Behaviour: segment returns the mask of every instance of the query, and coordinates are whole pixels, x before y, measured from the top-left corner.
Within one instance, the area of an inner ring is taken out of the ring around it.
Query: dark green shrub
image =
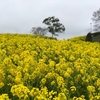
[[[89,32],[86,36],[86,41],[88,41],[92,42],[92,34]]]
[[[96,33],[91,33],[92,36],[96,36],[100,35],[100,32],[94,32]]]
[[[96,33],[92,33],[92,38],[93,42],[100,42],[100,32],[94,32]]]

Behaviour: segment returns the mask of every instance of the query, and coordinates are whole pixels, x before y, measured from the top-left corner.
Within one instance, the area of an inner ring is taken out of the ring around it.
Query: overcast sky
[[[66,30],[65,33],[61,33],[58,37],[58,39],[69,38],[77,36],[85,35],[91,30],[91,26],[90,23],[92,23],[92,20],[91,20],[93,12],[99,9],[100,7],[100,0],[0,0],[0,33],[5,33],[9,32],[10,33],[29,33],[32,27],[39,27],[37,26],[43,27],[47,27],[46,25],[41,22],[46,18],[52,16],[56,16],[54,17],[59,18],[60,22],[61,23],[65,26]]]

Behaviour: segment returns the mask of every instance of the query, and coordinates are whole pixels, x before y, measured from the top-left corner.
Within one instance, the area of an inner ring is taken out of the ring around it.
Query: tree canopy
[[[43,20],[44,25],[45,24],[48,25],[48,30],[52,35],[53,38],[53,35],[58,36],[57,32],[58,33],[61,33],[65,31],[65,28],[63,24],[59,23],[59,19],[54,17],[54,16],[46,18]]]

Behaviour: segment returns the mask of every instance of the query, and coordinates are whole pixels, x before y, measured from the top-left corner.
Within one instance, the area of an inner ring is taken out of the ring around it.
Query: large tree
[[[97,11],[93,12],[93,15],[92,20],[94,25],[94,29],[92,29],[96,32],[100,31],[100,7]]]
[[[53,35],[58,36],[57,32],[58,33],[61,33],[65,31],[65,28],[63,24],[59,23],[59,19],[54,17],[54,16],[46,18],[43,20],[43,24],[44,22],[47,26],[48,24],[48,30],[52,35],[53,38]]]
[[[36,34],[45,35],[48,31],[48,29],[47,28],[37,27],[32,27],[31,32],[31,33]]]

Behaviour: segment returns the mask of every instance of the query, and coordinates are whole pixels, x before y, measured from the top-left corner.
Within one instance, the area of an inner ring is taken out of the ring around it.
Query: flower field
[[[100,100],[100,43],[96,42],[92,43],[90,42],[86,42],[80,39],[80,37],[76,38],[72,38],[68,40],[64,40],[46,39],[42,37],[38,36],[31,35],[5,34],[0,34],[0,100]]]

